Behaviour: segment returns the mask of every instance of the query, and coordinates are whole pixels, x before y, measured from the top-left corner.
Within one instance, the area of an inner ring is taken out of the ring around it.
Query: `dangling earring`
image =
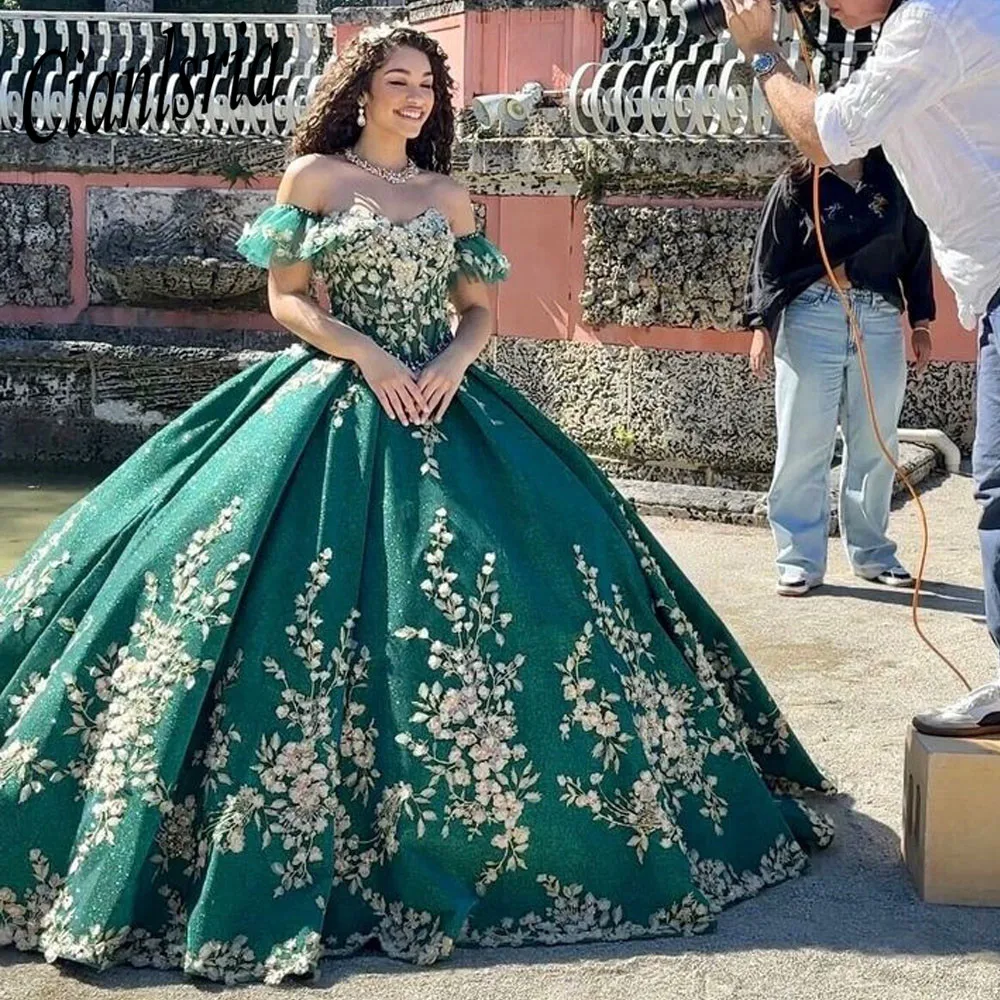
[[[358,106],[357,123],[359,127],[364,127],[367,121],[363,102],[359,101]]]

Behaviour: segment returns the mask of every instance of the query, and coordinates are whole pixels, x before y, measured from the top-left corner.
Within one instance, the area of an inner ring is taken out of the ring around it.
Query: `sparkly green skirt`
[[[710,928],[719,909],[800,872],[807,847],[830,841],[829,823],[798,800],[801,790],[827,788],[730,634],[591,460],[503,380],[475,366],[441,425],[407,428],[387,419],[354,368],[298,348],[249,367],[168,426],[52,526],[0,587],[0,943],[97,966],[146,963],[228,982],[310,973],[319,959],[374,943],[392,956],[426,964],[460,947],[580,942],[695,933]]]

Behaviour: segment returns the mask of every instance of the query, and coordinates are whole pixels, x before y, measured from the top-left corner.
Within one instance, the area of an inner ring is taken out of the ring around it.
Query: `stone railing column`
[[[480,93],[515,93],[528,81],[538,81],[548,91],[566,88],[575,70],[583,63],[600,60],[603,47],[604,0],[480,0],[407,0],[408,19],[413,25],[435,36],[447,52],[457,87],[456,104],[461,108]]]
[[[456,107],[465,107],[474,96],[485,93],[516,92],[528,81],[537,81],[547,89],[558,90],[566,88],[577,66],[599,60],[603,50],[604,0],[499,0],[384,0],[380,3],[351,3],[340,0],[328,8],[325,0],[317,0],[320,13],[328,9],[336,29],[337,47],[342,48],[365,26],[392,20],[406,21],[436,37],[446,51],[456,85]]]

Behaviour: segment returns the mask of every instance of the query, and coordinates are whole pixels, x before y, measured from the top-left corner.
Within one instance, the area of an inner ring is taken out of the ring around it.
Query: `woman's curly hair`
[[[364,30],[328,65],[318,83],[305,113],[297,125],[291,143],[292,157],[313,153],[332,154],[350,148],[357,142],[361,129],[357,122],[359,100],[370,90],[374,74],[397,48],[407,47],[421,51],[429,58],[433,76],[434,106],[418,137],[407,142],[407,154],[420,168],[446,174],[450,172],[455,123],[452,102],[453,83],[444,52],[438,43],[427,34],[405,25],[389,25]]]

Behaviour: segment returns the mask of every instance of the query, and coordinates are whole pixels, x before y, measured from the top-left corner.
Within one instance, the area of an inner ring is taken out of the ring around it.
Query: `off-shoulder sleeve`
[[[253,264],[266,268],[273,264],[288,265],[307,260],[329,242],[326,236],[323,216],[290,204],[274,204],[265,209],[256,219],[244,226],[243,232],[235,244],[237,251]]]
[[[460,276],[475,281],[481,281],[485,283],[495,283],[505,280],[510,270],[508,259],[491,241],[478,233],[460,237],[455,240],[455,266],[452,276],[453,281]]]

